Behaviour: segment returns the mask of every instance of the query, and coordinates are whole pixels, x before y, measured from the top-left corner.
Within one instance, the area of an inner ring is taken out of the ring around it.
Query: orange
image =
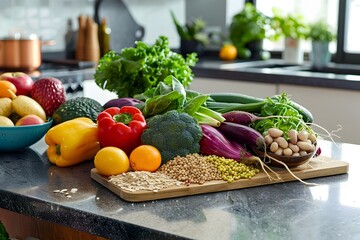
[[[158,149],[153,146],[149,145],[140,145],[140,146],[134,149],[131,153],[129,159],[131,168],[135,171],[145,171],[154,172],[160,167],[161,163],[161,154]]]
[[[226,44],[220,49],[219,54],[219,56],[222,60],[229,61],[236,59],[237,55],[237,49],[234,45],[230,44]]]
[[[0,80],[0,97],[4,97],[11,98],[11,96],[9,92],[8,93],[8,89],[15,93],[15,95],[17,91],[16,87],[12,82],[4,80]]]
[[[101,149],[100,149],[95,156],[94,161],[94,163],[95,167],[100,174],[107,176],[116,175],[127,172],[129,170],[130,166],[129,159],[125,152],[119,148],[115,147],[105,147]]]

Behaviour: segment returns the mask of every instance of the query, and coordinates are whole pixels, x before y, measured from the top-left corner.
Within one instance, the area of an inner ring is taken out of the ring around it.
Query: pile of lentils
[[[170,160],[161,166],[157,171],[158,172],[165,174],[179,181],[183,182],[187,185],[194,183],[202,184],[207,181],[216,180],[220,180],[221,178],[220,172],[214,167],[215,166],[208,161],[207,162],[206,157],[196,153],[194,154],[189,154],[183,157],[178,156]]]
[[[239,163],[232,159],[226,159],[226,158],[213,155],[209,156],[204,156],[196,153],[194,154],[189,154],[184,157],[178,156],[164,164],[156,171],[162,173],[163,173],[179,181],[183,182],[187,185],[194,183],[202,184],[207,181],[216,180],[224,180],[228,182],[232,182],[239,179],[244,178],[251,178],[256,175],[260,171],[256,167],[243,164]]]

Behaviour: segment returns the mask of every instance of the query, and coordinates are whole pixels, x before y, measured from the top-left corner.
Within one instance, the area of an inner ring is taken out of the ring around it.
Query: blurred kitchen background
[[[124,5],[136,24],[144,28],[144,35],[140,37],[147,43],[152,44],[159,35],[166,35],[169,39],[171,47],[179,48],[180,40],[170,16],[170,10],[174,11],[180,23],[184,24],[199,16],[207,23],[205,31],[219,31],[226,36],[232,17],[242,9],[246,1],[236,0],[150,0],[118,0]],[[35,33],[45,40],[55,40],[56,44],[52,46],[43,46],[42,52],[60,52],[65,50],[65,35],[69,28],[68,23],[70,18],[74,32],[79,28],[77,19],[79,15],[95,16],[95,0],[1,0],[0,5],[0,37],[5,37],[19,31],[26,34]],[[338,25],[338,15],[339,3],[345,0],[318,0],[314,1],[280,0],[256,0],[257,8],[265,14],[271,16],[273,7],[281,8],[285,13],[295,13],[304,15],[308,22],[324,19],[336,30]],[[356,30],[356,24],[360,19],[359,0],[350,0],[348,6],[349,14],[346,20],[348,24],[345,39],[345,48],[350,52],[360,52],[359,34]],[[271,51],[281,50],[284,45],[280,42],[264,41],[264,48]],[[122,22],[115,22],[119,28],[129,28],[133,26],[126,21]],[[112,14],[107,15],[108,10],[104,6],[102,16],[109,18],[117,18]],[[331,52],[336,52],[336,42],[332,42],[330,46]],[[113,28],[112,38],[117,38],[115,32]],[[309,50],[309,43],[306,43],[304,49]],[[112,0],[102,0],[106,2],[115,2]],[[116,21],[116,19],[108,19],[108,21]]]
[[[87,15],[94,16],[95,12],[95,0],[15,0],[0,0],[0,37],[5,37],[16,32],[22,32],[26,34],[35,33],[45,40],[52,39],[56,41],[55,46],[44,46],[42,51],[49,52],[63,51],[65,47],[65,35],[68,28],[68,19],[72,20],[74,30],[78,29],[78,24],[77,17],[80,15]],[[178,41],[178,37],[168,10],[173,9],[179,16],[179,20],[184,21],[185,17],[185,0],[124,0],[124,1],[135,20],[147,30],[143,39],[146,42],[151,43],[161,34],[167,35],[173,46],[176,47]],[[126,28],[125,23],[118,22],[118,28]]]
[[[329,46],[331,54],[336,54],[337,62],[352,63],[358,63],[359,59],[358,54],[360,50],[360,36],[356,25],[360,18],[360,0],[318,0],[314,1],[284,0],[256,0],[251,1],[243,0],[151,0],[42,0],[1,0],[0,5],[0,38],[12,36],[16,33],[21,33],[26,36],[33,33],[38,35],[42,40],[54,40],[55,44],[47,46],[43,45],[41,49],[45,60],[50,56],[50,58],[65,58],[67,50],[65,36],[70,31],[77,36],[79,30],[78,17],[82,15],[89,16],[100,22],[102,18],[106,19],[108,25],[111,29],[111,42],[110,47],[114,50],[119,52],[123,47],[132,47],[135,40],[142,40],[146,43],[151,44],[161,35],[168,36],[171,48],[178,49],[180,45],[180,38],[171,17],[171,10],[175,13],[180,24],[188,23],[197,18],[201,18],[206,23],[205,32],[211,33],[216,32],[227,38],[233,16],[242,10],[246,2],[256,3],[256,8],[267,16],[273,16],[273,9],[278,8],[285,14],[294,14],[303,15],[307,22],[314,22],[323,18],[338,35],[337,41],[332,41]],[[263,39],[263,49],[272,53],[272,57],[277,57],[276,52],[284,51],[284,38],[277,41]],[[306,54],[311,51],[311,42],[306,40],[302,47]],[[221,43],[205,46],[209,50],[219,51]],[[345,16],[339,14],[340,8],[347,8],[341,12],[346,12]],[[76,39],[73,38],[72,43],[74,49]],[[340,43],[341,49],[338,49]]]

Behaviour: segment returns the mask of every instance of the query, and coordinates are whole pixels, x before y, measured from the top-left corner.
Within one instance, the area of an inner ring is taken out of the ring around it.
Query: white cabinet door
[[[233,80],[222,79],[210,78],[204,78],[196,77],[190,85],[190,89],[204,93],[225,92],[229,92],[246,94],[251,96],[264,98],[272,96],[276,94],[276,90],[277,88],[276,84],[272,84],[252,82],[247,81]]]
[[[290,95],[291,99],[310,110],[314,117],[314,123],[318,124],[325,128],[330,132],[337,129],[340,124],[342,128],[337,134],[340,138],[334,137],[334,140],[338,142],[345,142],[349,143],[360,144],[360,127],[358,127],[360,120],[360,108],[357,106],[360,101],[360,96],[359,92],[355,91],[314,87],[297,86],[280,84],[279,87],[279,93],[285,92]],[[317,128],[315,129],[320,133],[325,133]]]

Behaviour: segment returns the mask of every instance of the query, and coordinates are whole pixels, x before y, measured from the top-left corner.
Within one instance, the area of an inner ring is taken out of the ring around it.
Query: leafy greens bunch
[[[311,127],[304,121],[303,116],[299,111],[299,108],[291,100],[285,92],[280,95],[278,95],[272,98],[267,98],[264,103],[266,103],[261,107],[261,112],[259,116],[263,117],[270,116],[279,116],[256,121],[252,126],[261,133],[264,133],[268,131],[268,129],[275,127],[283,131],[286,138],[288,132],[292,129],[299,131],[305,130],[310,133],[314,133]]]
[[[121,53],[110,51],[101,58],[95,72],[94,77],[96,84],[100,87],[116,93],[120,97],[133,97],[134,95],[143,93],[148,89],[158,85],[158,83],[164,80],[167,76],[172,75],[178,79],[185,87],[189,86],[192,81],[194,76],[191,67],[195,65],[198,61],[196,53],[189,54],[186,58],[170,49],[168,38],[164,36],[160,36],[156,41],[154,45],[150,46],[141,41],[137,41],[135,47],[127,48],[122,49]]]
[[[133,96],[136,98],[145,102],[141,109],[145,117],[148,118],[173,110],[184,112],[196,119],[199,124],[205,124],[213,126],[218,126],[226,119],[221,114],[215,111],[211,110],[204,106],[206,101],[209,97],[209,95],[202,94],[195,91],[186,90],[179,80],[173,76],[169,75],[155,87],[149,89],[143,93]]]

